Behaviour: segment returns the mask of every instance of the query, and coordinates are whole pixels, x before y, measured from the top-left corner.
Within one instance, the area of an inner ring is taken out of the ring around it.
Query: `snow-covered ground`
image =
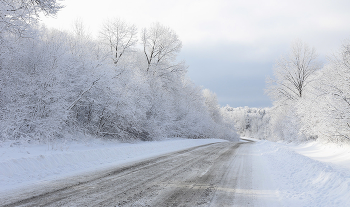
[[[277,143],[266,141],[257,141],[255,146],[256,150],[262,156],[258,159],[264,160],[270,172],[276,192],[282,205],[287,206],[313,206],[317,207],[322,206],[350,206],[350,146],[338,146],[333,144],[313,142],[299,145],[293,144]]]
[[[261,206],[270,206],[266,204],[274,203],[278,206],[350,206],[350,146],[340,146],[327,143],[312,142],[298,145],[255,140],[252,150],[253,160],[253,176],[252,180],[255,191],[260,193]],[[56,180],[93,171],[136,161],[196,146],[217,142],[225,142],[225,140],[215,139],[169,139],[169,140],[150,142],[142,142],[129,144],[125,143],[101,141],[96,140],[83,143],[67,143],[54,146],[50,145],[1,143],[0,150],[0,196],[6,196],[7,191],[43,184],[48,181]]]
[[[132,144],[108,141],[92,140],[85,143],[74,143],[72,142],[53,146],[36,144],[38,145],[21,143],[14,144],[9,142],[1,143],[0,150],[0,196],[6,194],[7,191],[38,184],[53,180],[62,179],[62,178],[112,166],[123,164],[159,155],[189,148],[210,143],[221,142],[225,142],[225,140],[217,139],[168,139],[170,140],[147,142],[132,143]]]

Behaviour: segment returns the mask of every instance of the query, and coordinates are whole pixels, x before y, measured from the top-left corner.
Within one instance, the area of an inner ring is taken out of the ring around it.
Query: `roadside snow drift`
[[[296,145],[276,143],[265,141],[259,141],[256,145],[256,150],[259,151],[260,155],[266,159],[270,169],[271,175],[278,189],[277,189],[280,199],[285,206],[313,206],[318,207],[323,206],[328,207],[335,206],[350,206],[350,173],[349,168],[341,165],[330,155],[339,154],[335,152],[336,148],[334,148],[332,153],[328,149],[328,154],[321,156],[320,144],[310,144]],[[350,157],[348,157],[347,162],[342,158],[342,163],[349,163]],[[334,162],[325,162],[327,160]]]
[[[68,145],[55,146],[56,150],[48,150],[48,145],[22,145],[9,147],[4,142],[0,148],[0,195],[5,193],[7,190],[27,186],[38,182],[45,181],[54,180],[68,176],[74,175],[99,168],[126,163],[167,153],[185,149],[201,145],[218,142],[223,142],[226,140],[214,139],[179,139],[175,140],[171,140],[148,142],[143,142],[132,144],[113,142],[97,142],[86,144],[69,143]]]

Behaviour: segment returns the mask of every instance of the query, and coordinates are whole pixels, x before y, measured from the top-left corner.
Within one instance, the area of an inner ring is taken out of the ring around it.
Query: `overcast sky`
[[[81,19],[93,35],[97,34],[102,22],[109,18],[117,17],[135,25],[140,29],[149,26],[154,22],[158,22],[175,30],[184,44],[179,58],[185,60],[189,68],[188,75],[193,82],[216,93],[220,105],[259,107],[267,107],[272,105],[269,99],[264,93],[266,76],[271,76],[274,63],[281,55],[288,53],[290,45],[294,40],[299,39],[316,48],[321,59],[325,60],[327,55],[334,53],[341,45],[343,41],[350,38],[350,0],[208,0],[127,0],[123,1],[111,0],[88,1],[84,0],[67,0],[62,2],[66,7],[60,11],[55,19],[44,19],[44,23],[51,27],[69,30],[75,19]]]

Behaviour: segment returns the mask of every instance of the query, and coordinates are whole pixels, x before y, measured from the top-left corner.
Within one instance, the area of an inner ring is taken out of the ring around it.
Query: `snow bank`
[[[319,156],[319,160],[314,159],[316,156],[322,154],[313,152],[314,157],[308,157],[306,152],[311,153],[312,149],[317,149],[315,147],[304,145],[288,145],[279,143],[275,143],[267,141],[259,141],[255,146],[260,155],[266,159],[270,169],[281,200],[286,206],[328,206],[350,206],[350,173],[349,169],[336,163],[324,162],[326,158],[331,161],[330,153],[334,154],[334,150],[330,149],[327,155],[323,155],[323,161]],[[342,163],[345,163],[344,158]],[[304,155],[298,153],[304,153]],[[349,157],[346,159],[349,161]],[[331,159],[338,160],[336,158]]]
[[[316,142],[311,142],[304,144],[295,145],[289,144],[288,146],[296,152],[303,155],[322,162],[325,162],[337,168],[337,167],[346,168],[350,170],[350,146],[348,145],[341,145],[334,143],[326,143],[318,142],[314,141]]]
[[[56,150],[49,150],[47,145],[22,145],[9,147],[10,143],[2,143],[0,150],[0,194],[8,190],[30,185],[40,181],[45,181],[58,179],[79,173],[87,172],[98,168],[102,168],[108,166],[121,164],[180,150],[206,144],[225,141],[218,139],[181,139],[173,140],[143,142],[132,144],[113,142],[75,143],[71,143],[64,145],[56,146]]]

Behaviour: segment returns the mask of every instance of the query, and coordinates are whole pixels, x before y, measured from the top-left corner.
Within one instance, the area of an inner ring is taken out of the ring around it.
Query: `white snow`
[[[334,206],[350,206],[350,173],[349,169],[350,165],[349,146],[342,147],[334,145],[324,144],[316,142],[296,145],[296,144],[275,143],[268,141],[257,141],[255,148],[256,152],[260,153],[261,158],[267,166],[271,174],[272,184],[266,184],[266,188],[270,188],[275,185],[275,192],[279,197],[279,199],[283,206],[313,206],[318,207],[323,206],[327,207]]]
[[[297,145],[293,146],[292,144],[289,145],[291,149],[298,153],[316,160],[330,164],[333,167],[337,167],[346,168],[350,170],[350,146],[348,145],[341,145],[333,143],[332,143],[331,143],[309,142],[311,143]]]
[[[327,143],[312,142],[301,144],[290,144],[256,140],[252,150],[253,180],[253,189],[260,201],[259,206],[316,206],[350,206],[350,146],[340,146]],[[84,143],[69,143],[53,146],[33,144],[21,144],[10,147],[10,143],[2,142],[0,148],[0,196],[6,196],[6,192],[29,187],[51,181],[91,172],[97,169],[103,169],[163,154],[210,143],[226,141],[218,139],[169,139],[169,140],[128,144],[109,141],[91,141]]]
[[[67,143],[54,146],[42,145],[26,144],[22,143],[17,145],[9,142],[2,142],[0,148],[0,195],[4,195],[9,190],[13,190],[37,184],[43,182],[60,179],[70,176],[88,172],[100,168],[114,166],[163,154],[177,151],[205,144],[219,142],[225,142],[225,140],[217,139],[168,139],[170,140],[147,142],[140,142],[131,144],[108,141],[91,141],[84,143]]]

